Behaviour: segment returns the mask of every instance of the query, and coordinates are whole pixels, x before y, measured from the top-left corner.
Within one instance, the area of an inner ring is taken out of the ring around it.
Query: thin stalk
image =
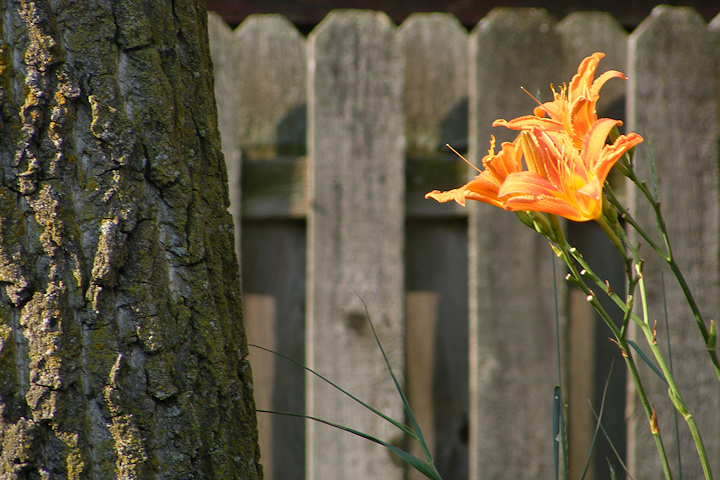
[[[671,244],[661,209],[660,204],[644,182],[640,181],[636,175],[631,162],[627,161],[623,163],[623,173],[641,192],[650,204],[653,210],[658,230],[664,245],[663,250],[638,223],[629,212],[617,199],[611,189],[607,188],[607,198],[619,210],[623,217],[633,228],[663,260],[670,268],[678,283],[686,299],[703,338],[717,377],[720,382],[720,360],[715,349],[715,336],[712,327],[708,329],[692,292],[681,270],[674,257]]]
[[[710,480],[713,478],[707,454],[700,433],[693,415],[690,413],[685,404],[679,389],[676,384],[671,370],[666,363],[664,356],[658,345],[655,329],[650,326],[648,315],[647,301],[644,280],[642,274],[642,264],[637,265],[639,281],[638,287],[640,292],[644,321],[640,326],[645,336],[647,342],[668,384],[668,393],[672,402],[676,409],[683,417],[688,425],[696,447],[706,480]]]
[[[583,279],[583,275],[578,270],[573,260],[575,256],[569,251],[577,251],[569,245],[561,233],[557,237],[558,242],[554,245],[559,256],[565,263],[570,271],[566,279],[575,285],[585,294],[587,299],[599,314],[612,333],[625,361],[634,384],[638,396],[649,423],[650,430],[660,458],[665,478],[671,480],[673,477],[657,423],[657,418],[655,412],[650,403],[641,381],[640,375],[630,350],[628,341],[615,324],[594,293],[586,284]],[[621,302],[621,306],[625,312],[629,312],[628,305]],[[582,267],[597,278],[591,270]]]
[[[597,276],[584,259],[574,247],[571,247],[570,252],[574,258],[583,269],[579,272],[582,277],[590,279],[594,283],[619,307],[623,310],[625,317],[622,330],[619,331],[621,336],[625,336],[624,332],[627,326],[627,320],[631,319],[636,323],[641,324],[643,320],[632,311],[632,305],[633,297],[629,295],[628,300],[624,301],[609,285]]]
[[[647,299],[641,261],[635,264],[635,275],[630,268],[626,271],[630,286],[636,283],[639,290],[643,311],[643,318],[641,319],[620,303],[621,299],[596,275],[592,271],[580,255],[575,253],[575,258],[583,267],[583,275],[589,278],[619,305],[625,312],[627,317],[632,318],[641,329],[651,350],[668,385],[670,397],[676,409],[686,421],[691,431],[701,462],[706,479],[711,479],[712,475],[704,446],[694,418],[687,409],[685,405],[672,373],[658,345],[654,329],[650,324],[648,317]],[[630,251],[630,255],[626,257],[624,248],[618,248],[624,259],[639,259],[640,255],[638,249],[627,238],[624,233],[619,230],[616,232]],[[612,229],[602,216],[602,222],[598,221],[606,232]],[[666,247],[670,253],[664,258],[667,262],[672,259],[669,240],[666,240]],[[619,239],[614,234],[612,238]],[[691,295],[688,300],[692,299]]]

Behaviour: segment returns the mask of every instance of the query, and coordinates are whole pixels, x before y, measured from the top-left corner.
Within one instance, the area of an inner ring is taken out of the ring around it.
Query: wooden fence
[[[305,38],[280,15],[251,16],[232,32],[214,13],[209,18],[219,116],[242,268],[245,324],[250,341],[294,357],[392,417],[403,418],[402,407],[365,319],[365,306],[409,395],[445,479],[553,478],[551,404],[554,386],[562,383],[568,405],[571,478],[578,478],[584,466],[607,378],[603,424],[635,479],[662,477],[644,415],[639,410],[605,326],[595,318],[580,294],[568,288],[546,242],[509,213],[486,205],[440,205],[422,198],[427,190],[453,188],[472,178],[469,169],[443,146],[450,142],[476,163],[487,149],[491,133],[503,142],[511,133],[491,126],[493,120],[527,114],[535,104],[519,87],[548,99],[551,85],[568,81],[583,57],[597,50],[607,53],[598,70],[617,69],[627,73],[629,81],[613,80],[603,88],[600,115],[624,119],[628,128],[646,137],[635,158],[647,176],[653,152],[665,212],[676,252],[708,318],[718,318],[720,291],[718,252],[718,22],[708,25],[692,9],[660,7],[630,35],[606,13],[576,13],[556,23],[544,10],[495,9],[469,33],[452,15],[415,14],[397,27],[383,14],[367,11],[334,11]],[[415,479],[384,448],[313,421],[260,414],[263,461],[269,479]],[[651,264],[647,274],[652,315],[659,320],[658,337],[665,339],[663,297],[667,303],[674,366],[704,435],[716,474],[720,474],[720,391],[692,320],[670,276]],[[359,429],[401,445],[400,432],[292,363],[255,349],[251,355],[258,408],[310,414]],[[662,384],[647,371],[646,379],[669,452],[679,443],[684,478],[700,478],[700,468],[683,422],[675,439],[672,408]],[[621,285],[623,277],[611,250],[592,224],[569,224],[569,236],[612,284]],[[610,478],[608,461],[622,478],[622,466],[601,437],[590,469],[595,478]],[[639,201],[635,213],[652,226],[649,214]]]

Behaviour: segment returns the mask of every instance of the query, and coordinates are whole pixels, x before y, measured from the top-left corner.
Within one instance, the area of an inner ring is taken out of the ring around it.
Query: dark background
[[[399,24],[413,12],[448,12],[453,14],[470,30],[494,7],[538,7],[545,8],[559,20],[570,13],[578,11],[608,11],[630,31],[649,15],[655,5],[692,6],[709,22],[720,12],[720,0],[686,0],[661,2],[645,0],[571,0],[516,0],[494,1],[472,0],[354,0],[207,0],[207,9],[217,12],[233,27],[237,26],[249,15],[255,13],[279,13],[284,15],[304,33],[308,32],[323,19],[330,10],[342,8],[355,8],[385,11],[395,23]]]

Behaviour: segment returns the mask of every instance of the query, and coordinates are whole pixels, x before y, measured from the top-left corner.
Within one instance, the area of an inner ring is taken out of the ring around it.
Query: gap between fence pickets
[[[273,351],[277,351],[276,331],[277,327],[276,302],[274,297],[270,295],[252,294],[245,293],[243,300],[243,311],[245,329],[248,343],[261,346]],[[258,409],[274,410],[273,390],[276,383],[276,361],[275,356],[251,348],[248,360],[252,366],[253,374],[254,398]],[[258,427],[264,478],[273,479],[274,462],[272,445],[273,441],[273,416],[269,414],[258,414]]]

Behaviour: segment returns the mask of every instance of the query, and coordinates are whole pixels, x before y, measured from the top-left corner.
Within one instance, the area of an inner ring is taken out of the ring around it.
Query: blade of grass
[[[633,340],[628,340],[629,345],[631,346],[642,359],[654,372],[667,386],[668,382],[662,372],[652,361]]]
[[[623,468],[629,480],[634,480],[627,467],[621,457],[610,437],[607,432],[599,421],[598,413],[591,407],[592,412],[598,422],[598,426],[599,425],[604,437],[605,437],[614,453],[616,458]],[[614,471],[611,467],[611,472],[615,473]]]
[[[403,431],[405,433],[415,439],[417,439],[411,428],[391,418],[348,392],[320,374],[311,369],[300,362],[292,358],[267,348],[254,344],[247,344],[249,346],[260,349],[273,354],[290,361],[316,376],[353,400],[371,411]]]
[[[611,480],[616,480],[617,478],[614,467],[613,466],[609,460],[610,459],[606,458],[607,464],[608,462],[608,467],[610,472]]]
[[[346,426],[334,423],[320,418],[302,414],[258,409],[257,412],[266,413],[308,419],[321,423],[355,435],[378,444],[388,449],[397,455],[403,460],[428,478],[435,480],[442,480],[436,470],[419,458],[389,443],[365,433]]]
[[[555,474],[554,479],[559,478],[559,468],[560,436],[562,422],[561,418],[562,412],[562,407],[561,390],[559,386],[555,386],[554,391],[552,409],[553,440],[553,453]]]
[[[670,339],[670,331],[669,320],[666,291],[663,269],[660,269],[660,276],[662,296],[664,321],[665,326],[666,340],[668,356],[668,363],[671,374],[674,374],[672,351],[672,345]],[[677,410],[673,408],[674,428],[675,432],[676,450],[678,466],[678,479],[682,480],[683,476],[682,457],[682,451],[680,447],[679,419]],[[657,192],[654,193],[657,197]]]
[[[605,404],[606,395],[610,379],[614,365],[614,360],[613,358],[603,390],[601,401],[601,406],[599,415],[596,416],[596,424],[593,435],[586,462],[584,469],[580,478],[584,479],[587,472],[589,468],[594,448],[597,438],[598,433],[600,428]],[[590,406],[592,409],[592,404],[589,400]]]
[[[442,480],[437,470],[422,433],[398,380],[393,371],[388,358],[382,346],[369,314],[368,308],[365,302],[359,294],[355,292],[364,307],[367,319],[376,342],[382,354],[389,373],[401,398],[407,415],[411,421],[412,429],[386,415],[348,392],[325,377],[298,361],[292,358],[267,348],[254,344],[248,345],[276,355],[290,361],[316,376],[353,400],[395,426],[420,444],[426,462],[388,443],[364,433],[351,428],[308,415],[257,409],[258,412],[274,413],[282,415],[306,418],[349,432],[384,446],[396,454],[411,466],[429,478],[437,480]]]
[[[562,393],[561,389],[563,384],[561,354],[561,348],[558,294],[557,283],[555,279],[557,278],[555,253],[551,251],[551,258],[554,298],[555,329],[556,339],[556,360],[558,384],[555,388],[555,392],[553,404],[553,426],[558,425],[560,432],[560,447],[562,448],[563,468],[564,473],[563,478],[567,480],[568,478],[567,456],[568,452],[566,434],[564,423],[564,413],[562,403]],[[558,475],[559,464],[558,459],[558,452],[555,450],[555,479],[559,478]],[[557,450],[557,433],[555,437],[554,449]]]
[[[422,432],[418,424],[407,399],[394,373],[384,349],[378,337],[370,316],[367,305],[362,297],[356,292],[355,292],[363,305],[367,319],[376,342],[381,352],[388,370],[395,385],[397,391],[402,400],[405,411],[411,422],[412,427],[418,437],[413,436],[418,442],[429,465],[434,469],[434,461],[425,441]]]

